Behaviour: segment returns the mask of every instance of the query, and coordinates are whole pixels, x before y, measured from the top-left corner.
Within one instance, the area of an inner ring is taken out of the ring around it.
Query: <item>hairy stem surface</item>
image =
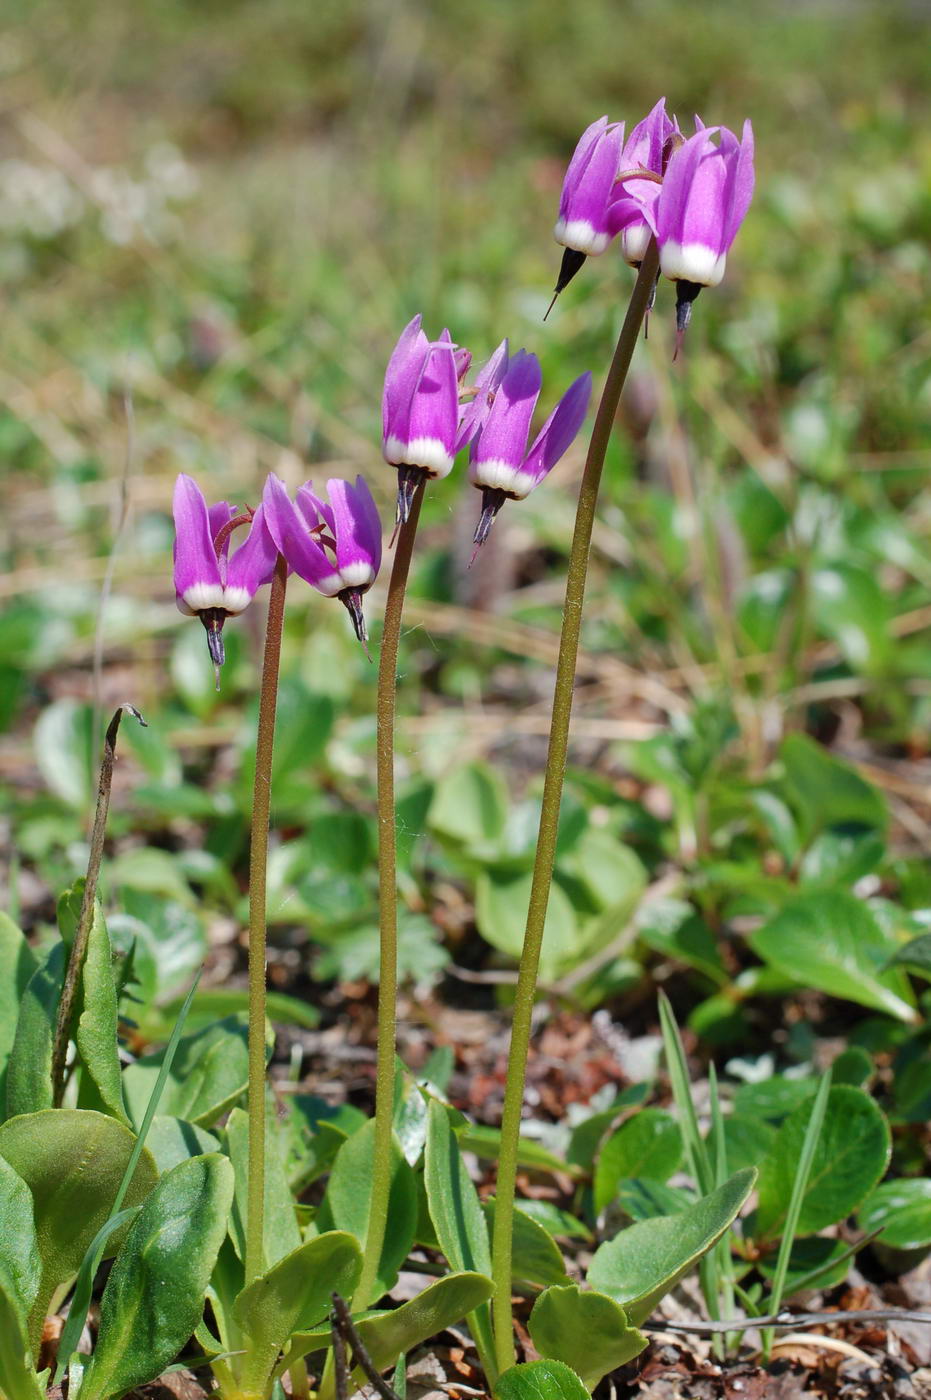
[[[423,495],[422,481],[414,493],[408,519],[400,528],[388,588],[379,661],[377,700],[377,779],[380,960],[374,1158],[369,1215],[361,1276],[353,1299],[357,1309],[372,1304],[387,1221],[391,1174],[397,984],[397,912],[396,823],[394,784],[394,740],[398,652],[404,599]]]
[[[245,1265],[246,1286],[264,1271],[265,1107],[266,1062],[265,1035],[266,1009],[266,883],[273,752],[281,642],[288,566],[279,554],[270,592],[258,717],[250,853],[249,888],[248,1155],[248,1178]]]
[[[515,1002],[503,1111],[492,1246],[492,1271],[495,1287],[492,1305],[496,1360],[500,1372],[516,1363],[511,1307],[511,1271],[513,1216],[519,1133],[535,991],[548,900],[553,872],[586,579],[595,512],[605,456],[622,390],[658,270],[658,254],[653,239],[638,274],[599,405],[584,468],[570,554],[537,847]]]

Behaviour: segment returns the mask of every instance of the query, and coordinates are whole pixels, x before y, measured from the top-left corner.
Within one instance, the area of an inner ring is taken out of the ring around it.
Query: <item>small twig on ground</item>
[[[331,1296],[333,1307],[331,1318],[337,1371],[339,1370],[340,1358],[336,1348],[336,1338],[342,1343],[342,1359],[345,1366],[345,1349],[351,1346],[354,1363],[360,1367],[383,1400],[401,1400],[397,1394],[376,1369],[352,1320],[347,1303],[338,1293],[334,1292]]]
[[[931,1324],[931,1310],[926,1311],[890,1308],[886,1309],[842,1310],[805,1313],[790,1313],[785,1311],[772,1315],[705,1322],[688,1323],[667,1321],[641,1323],[643,1331],[691,1334],[708,1336],[727,1332],[746,1331],[751,1328],[768,1327],[791,1330],[803,1326],[833,1326],[854,1322],[902,1322]]]

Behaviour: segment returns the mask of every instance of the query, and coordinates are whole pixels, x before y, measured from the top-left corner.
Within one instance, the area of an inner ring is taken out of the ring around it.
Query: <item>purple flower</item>
[[[718,286],[724,275],[727,254],[751,203],[754,183],[754,149],[751,122],[745,122],[741,141],[727,128],[705,128],[696,117],[697,132],[677,148],[670,157],[658,198],[643,202],[644,217],[656,233],[662,274],[677,282],[677,325],[680,337],[688,324],[692,303],[704,286]],[[645,181],[629,181],[624,188],[642,194]],[[719,131],[719,145],[711,138]]]
[[[665,113],[665,98],[662,98],[642,121],[636,125],[624,144],[620,154],[617,187],[622,192],[609,209],[609,217],[612,228],[620,232],[622,253],[628,263],[638,267],[646,252],[653,230],[644,215],[643,204],[652,206],[658,197],[665,167],[669,157],[672,140],[678,129]],[[627,192],[624,181],[635,173],[648,177],[638,180],[639,200]]]
[[[422,328],[419,314],[405,327],[389,361],[385,377],[383,397],[383,454],[387,462],[398,467],[399,478],[397,524],[406,523],[416,487],[425,479],[446,477],[452,468],[455,457],[481,427],[507,361],[507,345],[505,341],[477,374],[473,387],[467,388],[463,385],[472,363],[472,352],[454,344],[447,329],[436,342],[429,341]]]
[[[459,422],[459,375],[468,369],[468,359],[453,343],[448,329],[443,331],[438,342],[430,342],[421,327],[422,318],[418,314],[404,329],[388,363],[383,390],[383,454],[387,462],[399,468],[398,519],[400,524],[407,520],[416,485],[429,478],[443,478],[451,471],[456,451]]]
[[[367,632],[360,599],[375,581],[381,562],[381,522],[369,488],[360,475],[354,485],[338,478],[327,481],[328,502],[315,495],[310,482],[300,487],[292,504],[282,480],[270,473],[262,497],[269,533],[291,569],[327,597],[337,596],[350,613],[358,639],[366,644]]]
[[[226,619],[243,611],[261,586],[270,581],[275,569],[278,551],[266,525],[262,508],[238,515],[226,501],[208,508],[201,490],[190,476],[180,473],[175,484],[173,507],[176,536],[174,546],[174,578],[177,606],[186,614],[199,616],[207,632],[208,645],[215,667],[219,668],[226,659],[221,629]],[[230,538],[235,528],[250,522],[249,534],[237,550],[229,557]]]
[[[474,537],[476,549],[484,542],[495,517],[506,499],[523,499],[537,486],[565,452],[577,434],[586,414],[591,390],[591,375],[586,372],[572,384],[544,424],[528,452],[527,443],[530,425],[542,384],[541,370],[536,356],[523,350],[508,359],[506,341],[498,353],[504,352],[504,367],[485,420],[470,449],[469,479],[483,494],[482,513]]]
[[[653,189],[642,198],[656,197],[675,124],[666,116],[664,98],[635,126],[625,141],[624,123],[611,123],[603,116],[583,133],[566,173],[554,237],[566,247],[554,295],[560,293],[583,264],[585,257],[602,253],[619,232],[625,258],[636,266],[642,259],[652,233],[644,215],[641,201],[631,196],[623,183],[624,175],[643,174]]]

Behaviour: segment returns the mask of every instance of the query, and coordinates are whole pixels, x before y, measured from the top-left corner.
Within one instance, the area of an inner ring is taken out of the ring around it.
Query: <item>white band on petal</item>
[[[226,591],[220,583],[198,583],[187,588],[181,596],[182,601],[189,607],[192,613],[198,613],[205,610],[216,608],[225,609],[229,606],[225,600]]]
[[[646,223],[638,223],[630,226],[622,231],[621,238],[622,255],[627,262],[633,265],[638,265],[643,260],[650,242],[652,231]]]
[[[596,231],[588,220],[566,220],[559,218],[554,229],[554,237],[557,243],[590,256],[595,256],[604,252],[611,242],[610,233]]]
[[[371,585],[375,577],[375,572],[369,563],[362,559],[339,569],[342,587],[366,589]]]
[[[447,476],[452,469],[454,459],[449,453],[444,443],[438,439],[423,437],[406,442],[392,436],[384,442],[383,454],[388,462],[393,465],[409,465],[423,468],[431,477],[439,479]]]
[[[229,614],[239,614],[246,608],[251,601],[253,596],[248,590],[242,587],[225,587],[223,591],[224,601],[222,605]]]
[[[540,478],[516,468],[511,464],[500,459],[490,459],[486,461],[471,463],[469,469],[469,479],[476,487],[500,490],[512,498],[523,499],[531,492],[538,483]]]
[[[726,254],[718,252],[702,244],[695,243],[682,245],[674,241],[666,241],[660,249],[660,267],[663,274],[671,280],[685,280],[704,286],[716,286],[723,280],[726,264]]]

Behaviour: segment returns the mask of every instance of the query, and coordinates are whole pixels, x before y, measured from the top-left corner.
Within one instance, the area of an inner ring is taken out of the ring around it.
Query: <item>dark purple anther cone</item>
[[[476,549],[472,556],[473,562],[479,548],[484,544],[497,514],[508,498],[506,493],[501,489],[485,487],[482,492],[482,511],[473,538]]]
[[[692,310],[692,304],[702,290],[702,284],[680,279],[676,282],[677,295],[676,308],[676,318],[677,332],[680,337],[685,333],[690,321]]]
[[[562,292],[586,261],[587,255],[572,248],[566,247],[563,254],[559,273],[551,302],[543,319],[546,319],[558,295]]]
[[[368,638],[367,630],[362,608],[363,589],[351,587],[342,590],[336,595],[346,608],[351,618],[357,638],[364,646],[367,642]]]
[[[209,653],[215,666],[220,667],[225,663],[225,648],[222,633],[222,629],[228,613],[220,608],[209,608],[201,611],[199,616],[206,631]]]
[[[430,473],[423,467],[407,465],[403,465],[398,468],[397,518],[397,526],[407,523],[416,490],[420,484],[428,479]]]

